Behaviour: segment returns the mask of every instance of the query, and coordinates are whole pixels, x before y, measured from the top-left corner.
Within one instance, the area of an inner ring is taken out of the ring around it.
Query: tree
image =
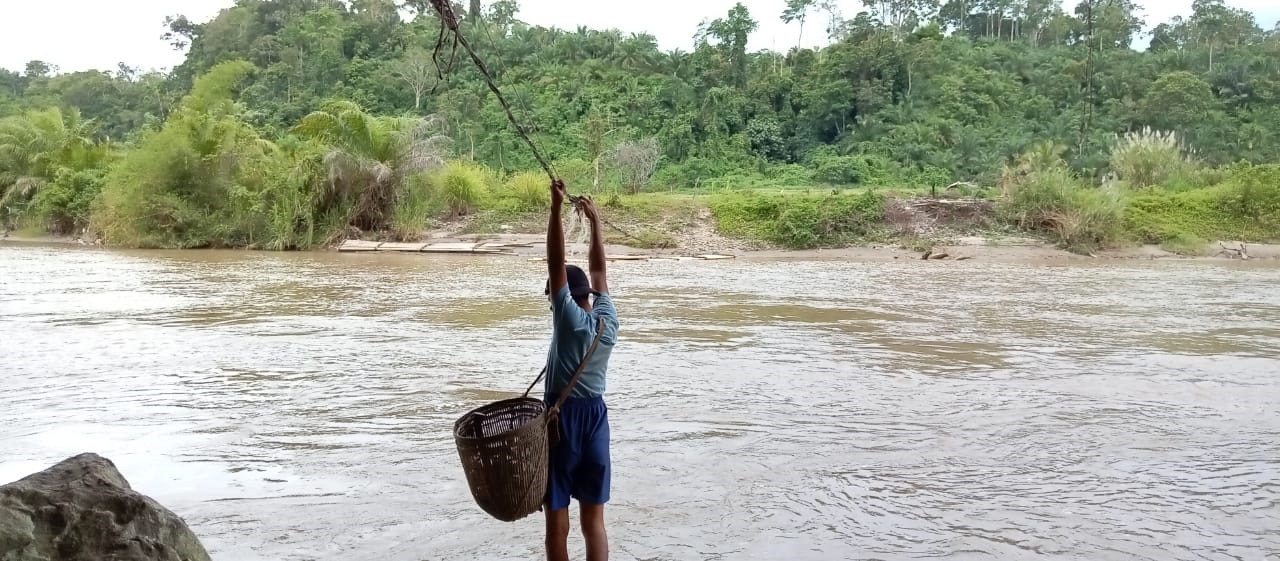
[[[1146,123],[1160,130],[1181,132],[1185,134],[1188,128],[1214,110],[1218,104],[1213,95],[1210,84],[1194,74],[1186,71],[1177,71],[1161,75],[1152,85],[1142,104]]]
[[[729,60],[732,68],[733,82],[739,86],[745,86],[747,78],[747,59],[746,48],[750,34],[758,28],[758,22],[751,18],[749,11],[740,1],[732,7],[725,18],[718,18],[705,25],[704,37],[709,36],[717,39],[719,48],[723,51]]]
[[[660,149],[657,139],[652,137],[648,137],[639,141],[629,141],[618,144],[610,153],[611,166],[621,174],[623,183],[631,193],[638,193],[647,185],[655,170],[660,156]]]
[[[1135,0],[876,0],[856,4],[863,8],[846,19],[839,10],[855,4],[831,0],[784,0],[778,8],[784,22],[799,24],[798,46],[820,16],[831,40],[821,48],[748,51],[756,23],[743,4],[713,15],[700,28],[691,52],[661,50],[652,36],[583,27],[567,31],[519,21],[514,1],[452,3],[524,129],[560,168],[591,184],[592,167],[617,175],[614,135],[657,139],[660,156],[654,175],[675,186],[731,175],[808,185],[817,176],[850,182],[871,177],[895,184],[935,184],[943,178],[995,181],[1003,166],[1039,142],[1071,147],[1061,155],[1073,174],[1090,176],[1108,166],[1108,148],[1116,135],[1148,125],[1177,132],[1208,166],[1236,160],[1280,161],[1280,34],[1259,29],[1250,14],[1223,1],[1199,0],[1189,17],[1160,22],[1146,51],[1130,49],[1144,24]],[[46,63],[0,73],[0,117],[22,117],[56,108],[90,123],[93,147],[110,145],[111,160],[31,172],[21,159],[0,160],[0,172],[12,186],[18,177],[44,177],[41,189],[11,191],[23,218],[61,229],[47,209],[79,217],[81,196],[98,184],[107,210],[93,213],[90,225],[111,225],[116,240],[167,246],[250,245],[266,230],[282,247],[315,243],[309,231],[334,232],[356,223],[363,230],[387,223],[431,182],[386,180],[369,170],[409,169],[386,148],[375,154],[356,141],[357,131],[324,139],[297,127],[315,112],[361,113],[376,144],[391,145],[413,127],[395,119],[440,114],[462,158],[501,171],[527,171],[536,167],[505,111],[462,52],[452,68],[437,73],[429,63],[440,28],[426,0],[394,0],[398,8],[422,12],[411,21],[400,20],[388,0],[241,0],[202,23],[175,16],[167,22],[168,39],[187,52],[172,74],[130,68],[62,73]],[[223,62],[244,60],[243,73],[229,73]],[[333,109],[332,102],[352,103],[359,111]]]
[[[843,27],[843,18],[839,6],[840,2],[837,0],[818,0],[817,8],[828,13],[828,21],[826,29],[829,39],[833,40],[837,40],[841,39],[841,30]]]
[[[1139,7],[1130,0],[1084,0],[1076,7],[1076,15],[1083,19],[1087,15],[1092,18],[1092,38],[1097,49],[1120,49],[1129,48],[1134,38],[1141,30],[1146,22],[1138,15]]]
[[[108,148],[92,141],[93,124],[82,120],[79,111],[73,108],[65,112],[55,106],[0,121],[0,225],[23,218],[32,202],[47,194],[46,190],[68,175],[101,166],[108,155]],[[45,210],[46,217],[52,220],[51,230],[58,233],[67,233],[82,223],[87,214],[88,201],[95,193],[67,193],[67,198],[81,198],[79,212],[73,215],[65,204],[55,204]]]
[[[411,47],[392,65],[392,75],[406,83],[414,94],[414,104],[413,108],[416,112],[421,109],[423,96],[436,82],[439,75],[439,71],[431,53],[419,47]]]
[[[388,226],[394,204],[414,174],[431,170],[444,164],[448,137],[439,132],[442,124],[438,117],[414,118],[375,117],[352,102],[332,101],[302,119],[292,131],[303,137],[317,142],[326,147],[323,157],[325,190],[320,208],[336,208],[340,205],[350,205],[347,223],[363,231],[380,231]]]
[[[804,26],[809,11],[817,5],[818,0],[786,0],[786,7],[782,13],[781,20],[785,23],[799,22],[799,30],[797,42],[797,49],[800,49],[802,45]]]
[[[588,157],[593,165],[593,183],[592,188],[593,192],[598,191],[601,167],[601,160],[605,153],[605,140],[608,135],[616,131],[612,126],[607,115],[597,109],[593,108],[582,127],[583,137]]]
[[[1193,0],[1192,5],[1193,14],[1188,22],[1190,34],[1200,43],[1208,46],[1208,72],[1213,72],[1215,55],[1221,46],[1228,44],[1237,45],[1244,41],[1257,38],[1260,32],[1255,23],[1252,14],[1245,10],[1225,7],[1223,0]]]
[[[498,0],[489,6],[489,12],[484,18],[495,27],[498,32],[505,36],[510,30],[512,26],[516,21],[515,17],[519,12],[519,3],[515,0]]]
[[[44,78],[57,71],[55,67],[43,61],[37,60],[32,60],[25,64],[24,74],[29,79]]]

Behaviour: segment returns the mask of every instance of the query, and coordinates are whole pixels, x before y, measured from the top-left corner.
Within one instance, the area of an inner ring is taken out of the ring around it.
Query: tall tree
[[[758,28],[758,22],[752,19],[748,9],[739,1],[728,13],[725,18],[717,18],[706,25],[705,30],[706,34],[717,39],[718,45],[725,53],[730,62],[734,83],[741,87],[746,85],[747,77],[747,56],[746,49],[750,34]]]
[[[395,77],[405,82],[414,94],[414,104],[413,108],[416,112],[421,109],[423,97],[436,82],[439,74],[433,54],[420,47],[411,47],[402,54],[400,58],[395,61],[392,67],[392,72]]]
[[[817,4],[818,0],[787,0],[786,7],[782,13],[781,20],[785,23],[789,24],[793,22],[799,22],[799,30],[797,42],[797,49],[801,48],[802,44],[804,28],[808,13]]]

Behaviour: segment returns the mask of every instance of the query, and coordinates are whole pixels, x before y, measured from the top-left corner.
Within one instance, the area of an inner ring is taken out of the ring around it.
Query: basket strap
[[[524,393],[523,397],[528,397],[532,390],[535,385],[540,381],[547,370],[547,366],[544,366],[537,377],[530,385]]]

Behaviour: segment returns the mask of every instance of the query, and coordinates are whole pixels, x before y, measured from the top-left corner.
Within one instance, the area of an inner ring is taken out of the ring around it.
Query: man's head
[[[571,296],[579,305],[585,309],[590,310],[591,307],[590,296],[600,294],[591,287],[588,274],[579,267],[575,265],[566,264],[567,285],[570,291]],[[550,301],[551,296],[550,289],[550,282],[549,278],[544,292]]]

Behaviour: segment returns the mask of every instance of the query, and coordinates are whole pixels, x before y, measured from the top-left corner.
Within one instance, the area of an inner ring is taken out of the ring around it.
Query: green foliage
[[[874,155],[860,155],[846,156],[824,155],[814,159],[815,170],[814,177],[819,181],[834,185],[855,185],[859,184],[886,185],[892,184],[899,176],[894,169],[894,164],[886,158]]]
[[[1067,250],[1085,252],[1118,244],[1123,238],[1124,197],[1116,189],[1108,187],[1099,188],[1086,185],[1063,166],[1053,166],[1046,169],[1038,170],[1006,180],[1003,195],[998,202],[997,210],[1003,220],[1022,230],[1046,234]]]
[[[34,224],[54,233],[67,234],[83,228],[88,214],[88,207],[100,188],[103,170],[112,156],[111,145],[95,142],[90,138],[92,126],[81,119],[79,111],[72,109],[66,112],[55,107],[0,120],[0,224],[19,221]]]
[[[47,231],[57,234],[71,234],[81,230],[87,226],[94,202],[101,190],[105,177],[105,168],[97,167],[78,170],[67,168],[61,168],[53,181],[37,192],[32,198],[30,205],[32,219],[42,222]]]
[[[1110,168],[1119,178],[1133,188],[1144,188],[1165,184],[1176,178],[1185,178],[1196,172],[1196,166],[1184,153],[1184,149],[1174,132],[1164,133],[1147,128],[1138,131],[1130,132],[1118,139],[1110,154]]]
[[[426,231],[428,222],[438,212],[439,206],[428,176],[424,174],[416,174],[408,177],[403,186],[396,203],[393,208],[389,233],[393,239],[400,241],[408,241],[421,238]]]
[[[478,209],[488,197],[489,192],[486,174],[479,166],[463,161],[451,161],[435,173],[433,180],[437,196],[452,216],[465,216]]]
[[[776,195],[726,193],[712,200],[711,208],[719,230],[727,235],[742,238],[764,240],[787,248],[803,249],[844,244],[876,236],[883,222],[885,198],[874,190],[867,190],[860,193],[836,194],[824,196]]]
[[[1187,256],[1194,256],[1203,255],[1207,246],[1207,242],[1203,239],[1191,234],[1184,232],[1178,232],[1163,241],[1160,245],[1161,248],[1172,253]]]
[[[570,191],[577,192],[589,192],[593,184],[594,174],[594,168],[590,161],[572,158],[556,162],[554,168],[558,176],[563,180]],[[539,174],[540,181],[544,182],[543,189],[548,189],[548,181],[544,175]]]
[[[444,163],[448,138],[435,131],[439,124],[436,118],[419,119],[379,117],[367,113],[357,104],[347,101],[328,101],[319,110],[308,114],[292,130],[296,134],[328,147],[323,159],[327,171],[324,183],[330,189],[323,195],[322,210],[328,210],[341,205],[350,205],[350,226],[365,231],[380,231],[387,228],[397,203],[406,197],[420,204],[420,197],[412,192],[410,176],[435,169]]]
[[[548,176],[535,172],[523,172],[514,175],[507,180],[503,197],[513,200],[518,209],[526,211],[536,211],[550,208],[550,190]]]
[[[1223,183],[1209,188],[1179,192],[1157,192],[1134,197],[1125,212],[1125,226],[1138,240],[1147,243],[1159,243],[1172,239],[1191,237],[1210,240],[1272,241],[1280,239],[1280,165],[1255,166],[1245,165],[1229,169]]]
[[[243,61],[231,61],[218,65],[197,81],[191,92],[159,131],[149,133],[108,173],[102,191],[100,212],[94,213],[95,226],[109,244],[136,247],[168,247],[239,246],[255,243],[253,225],[236,220],[244,217],[236,211],[236,200],[244,197],[243,193],[261,188],[262,161],[268,157],[259,135],[239,117],[241,111],[230,98],[231,89],[252,70],[252,65]]]

